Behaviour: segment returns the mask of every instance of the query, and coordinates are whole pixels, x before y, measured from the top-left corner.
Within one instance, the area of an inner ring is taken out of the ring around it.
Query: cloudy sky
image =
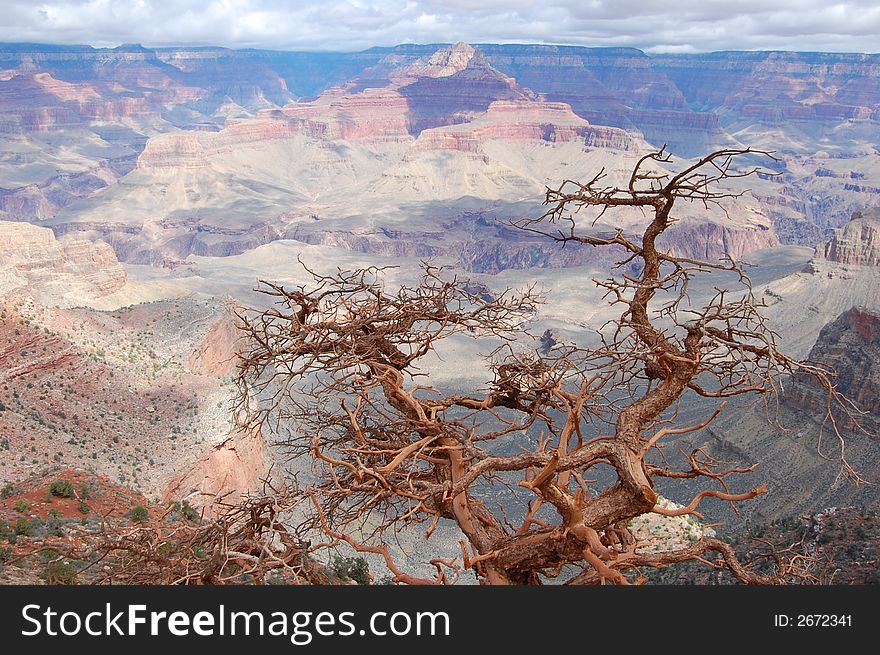
[[[386,46],[402,43],[472,42],[572,44],[594,46],[634,46],[650,51],[681,52],[732,49],[770,49],[880,52],[880,4],[875,0],[693,0],[683,2],[646,0],[338,0],[3,0],[0,41],[74,43],[108,46],[136,42],[148,45],[204,44],[281,49],[357,50],[376,45]]]

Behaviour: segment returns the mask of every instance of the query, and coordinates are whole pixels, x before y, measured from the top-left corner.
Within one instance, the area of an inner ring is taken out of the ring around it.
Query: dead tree
[[[308,556],[309,542],[283,523],[284,519],[302,499],[300,494],[293,494],[265,483],[262,493],[233,504],[218,502],[219,516],[215,518],[185,519],[175,515],[175,505],[169,505],[164,514],[139,524],[119,517],[102,516],[98,527],[72,525],[63,536],[41,538],[28,546],[11,563],[33,564],[51,556],[48,562],[87,562],[76,569],[76,582],[80,584],[130,584],[213,585],[260,584],[281,580],[288,584],[320,584],[329,581],[325,569]],[[59,583],[49,575],[48,584]]]
[[[292,458],[311,458],[316,479],[302,491],[311,506],[306,523],[327,537],[311,550],[346,542],[358,551],[381,554],[396,581],[413,584],[450,583],[461,570],[471,569],[483,584],[537,584],[556,577],[572,584],[607,582],[625,584],[642,580],[643,569],[698,559],[729,569],[741,582],[775,584],[796,573],[794,563],[781,559],[778,574],[762,577],[740,562],[729,544],[707,537],[670,552],[645,552],[627,527],[630,520],[643,514],[696,515],[706,497],[734,503],[763,494],[765,487],[734,491],[727,478],[745,471],[695,450],[682,470],[656,464],[651,456],[668,438],[705,427],[735,395],[774,393],[783,377],[801,372],[817,376],[836,400],[827,371],[780,353],[744,273],[733,261],[709,262],[671,255],[656,244],[673,221],[676,202],[716,204],[735,196],[723,184],[759,172],[759,167],[735,168],[738,160],[770,153],[727,148],[713,153],[673,174],[654,169],[672,162],[663,150],[641,157],[624,186],[603,186],[602,172],[587,183],[568,182],[546,194],[550,208],[541,218],[519,221],[517,227],[566,243],[621,249],[632,273],[595,282],[622,313],[601,331],[595,348],[558,345],[543,354],[523,340],[524,327],[542,299],[533,289],[489,295],[427,264],[420,284],[388,291],[379,268],[312,276],[309,284],[290,289],[264,281],[260,289],[273,303],[270,309],[241,312],[241,327],[247,337],[238,372],[242,414],[280,433],[290,429],[284,444]],[[431,385],[420,366],[439,342],[454,335],[485,339],[495,344],[487,365],[491,378],[480,393],[447,393]],[[454,523],[462,534],[459,556],[432,559],[437,575],[419,578],[396,565],[388,544],[393,532],[420,524],[428,541],[441,521]],[[592,207],[602,213],[623,208],[643,209],[646,223],[640,236],[593,236],[577,211]],[[716,484],[679,509],[660,507],[654,482],[659,478],[704,479]],[[704,307],[691,305],[687,293],[692,276],[721,269],[738,275],[740,290],[719,290]],[[717,408],[699,425],[678,425],[676,407],[688,393],[717,400]],[[596,483],[602,469],[614,472],[607,484]]]

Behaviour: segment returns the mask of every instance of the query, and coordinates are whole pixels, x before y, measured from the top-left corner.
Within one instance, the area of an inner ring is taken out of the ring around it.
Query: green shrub
[[[76,567],[69,561],[65,560],[56,560],[49,563],[46,568],[46,580],[48,584],[69,585],[74,584],[77,573]]]
[[[14,485],[11,483],[6,483],[0,490],[0,498],[6,499],[14,495],[15,491]]]
[[[70,481],[63,479],[57,479],[52,482],[50,486],[50,492],[53,496],[65,498],[70,498],[75,495],[74,486]]]
[[[5,563],[11,558],[13,550],[11,546],[0,547],[0,563]]]
[[[349,579],[354,581],[360,585],[370,585],[369,567],[364,557],[348,558],[334,555],[331,561],[330,566],[331,571],[340,579],[344,580]]]
[[[149,514],[146,508],[139,504],[132,508],[125,516],[131,520],[135,522],[141,523],[146,522],[149,518]]]
[[[49,533],[54,536],[64,536],[66,533],[63,521],[56,516],[54,517],[50,517],[46,524],[46,527]]]
[[[181,518],[192,522],[197,523],[201,521],[201,515],[199,511],[190,505],[188,501],[185,500],[181,502],[174,502],[172,505],[172,511],[169,515],[171,519],[177,519]]]
[[[23,517],[20,517],[17,521],[14,527],[14,531],[15,535],[24,536],[31,536],[33,532],[33,527],[30,521]]]
[[[78,510],[81,514],[86,515],[88,515],[91,511],[91,510],[90,506],[86,503],[82,501],[78,504]]]
[[[21,513],[27,512],[30,506],[29,500],[22,498],[17,500],[13,504],[13,509]]]
[[[56,550],[52,548],[48,548],[40,551],[39,556],[43,561],[47,562],[61,558],[61,553]]]

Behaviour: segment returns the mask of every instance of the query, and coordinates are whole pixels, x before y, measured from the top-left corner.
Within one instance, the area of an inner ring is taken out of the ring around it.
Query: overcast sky
[[[545,43],[597,46],[634,46],[649,51],[680,52],[731,49],[769,49],[880,52],[880,3],[876,0],[671,0],[345,0],[47,0],[1,0],[0,41],[74,43],[109,46],[135,42],[150,46],[203,44],[280,49],[360,50],[375,45],[452,42]]]

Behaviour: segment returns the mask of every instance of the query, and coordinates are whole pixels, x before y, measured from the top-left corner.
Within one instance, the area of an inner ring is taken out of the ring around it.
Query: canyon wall
[[[16,288],[24,288],[47,301],[70,303],[86,302],[107,296],[123,288],[127,281],[127,277],[111,246],[101,241],[92,242],[79,239],[56,240],[52,230],[24,223],[0,221],[0,295]]]
[[[836,391],[854,403],[856,408],[848,418],[839,408],[834,408],[834,416],[845,429],[853,430],[857,424],[875,433],[880,424],[880,312],[862,307],[853,307],[825,326],[821,331],[808,359],[832,371]],[[824,420],[828,411],[828,392],[815,378],[806,374],[798,374],[793,383],[786,391],[785,402],[806,411],[820,420]]]
[[[0,44],[0,219],[45,223],[61,235],[107,240],[124,261],[157,264],[194,255],[223,256],[302,232],[301,220],[335,219],[364,212],[405,215],[415,204],[455,207],[475,197],[488,206],[501,201],[540,200],[545,185],[603,169],[616,175],[638,155],[666,143],[678,162],[723,146],[751,145],[777,151],[779,176],[756,180],[753,196],[767,222],[746,221],[748,207],[731,206],[731,224],[707,215],[704,227],[687,226],[694,240],[680,239],[675,251],[710,257],[730,252],[736,256],[777,243],[817,246],[826,228],[843,224],[851,212],[879,204],[880,170],[874,165],[880,133],[880,59],[877,55],[759,52],[653,56],[634,49],[461,43],[450,46],[409,45],[351,53],[292,53],[216,48],[146,48],[131,44],[112,49]],[[493,243],[498,263],[540,261],[543,255],[503,254],[509,245]],[[394,248],[422,250],[427,244],[403,246],[400,238]],[[835,246],[829,257],[854,257]]]
[[[837,230],[821,251],[822,256],[829,261],[843,264],[865,266],[880,266],[880,209],[875,208],[854,214],[853,219],[842,228]]]

